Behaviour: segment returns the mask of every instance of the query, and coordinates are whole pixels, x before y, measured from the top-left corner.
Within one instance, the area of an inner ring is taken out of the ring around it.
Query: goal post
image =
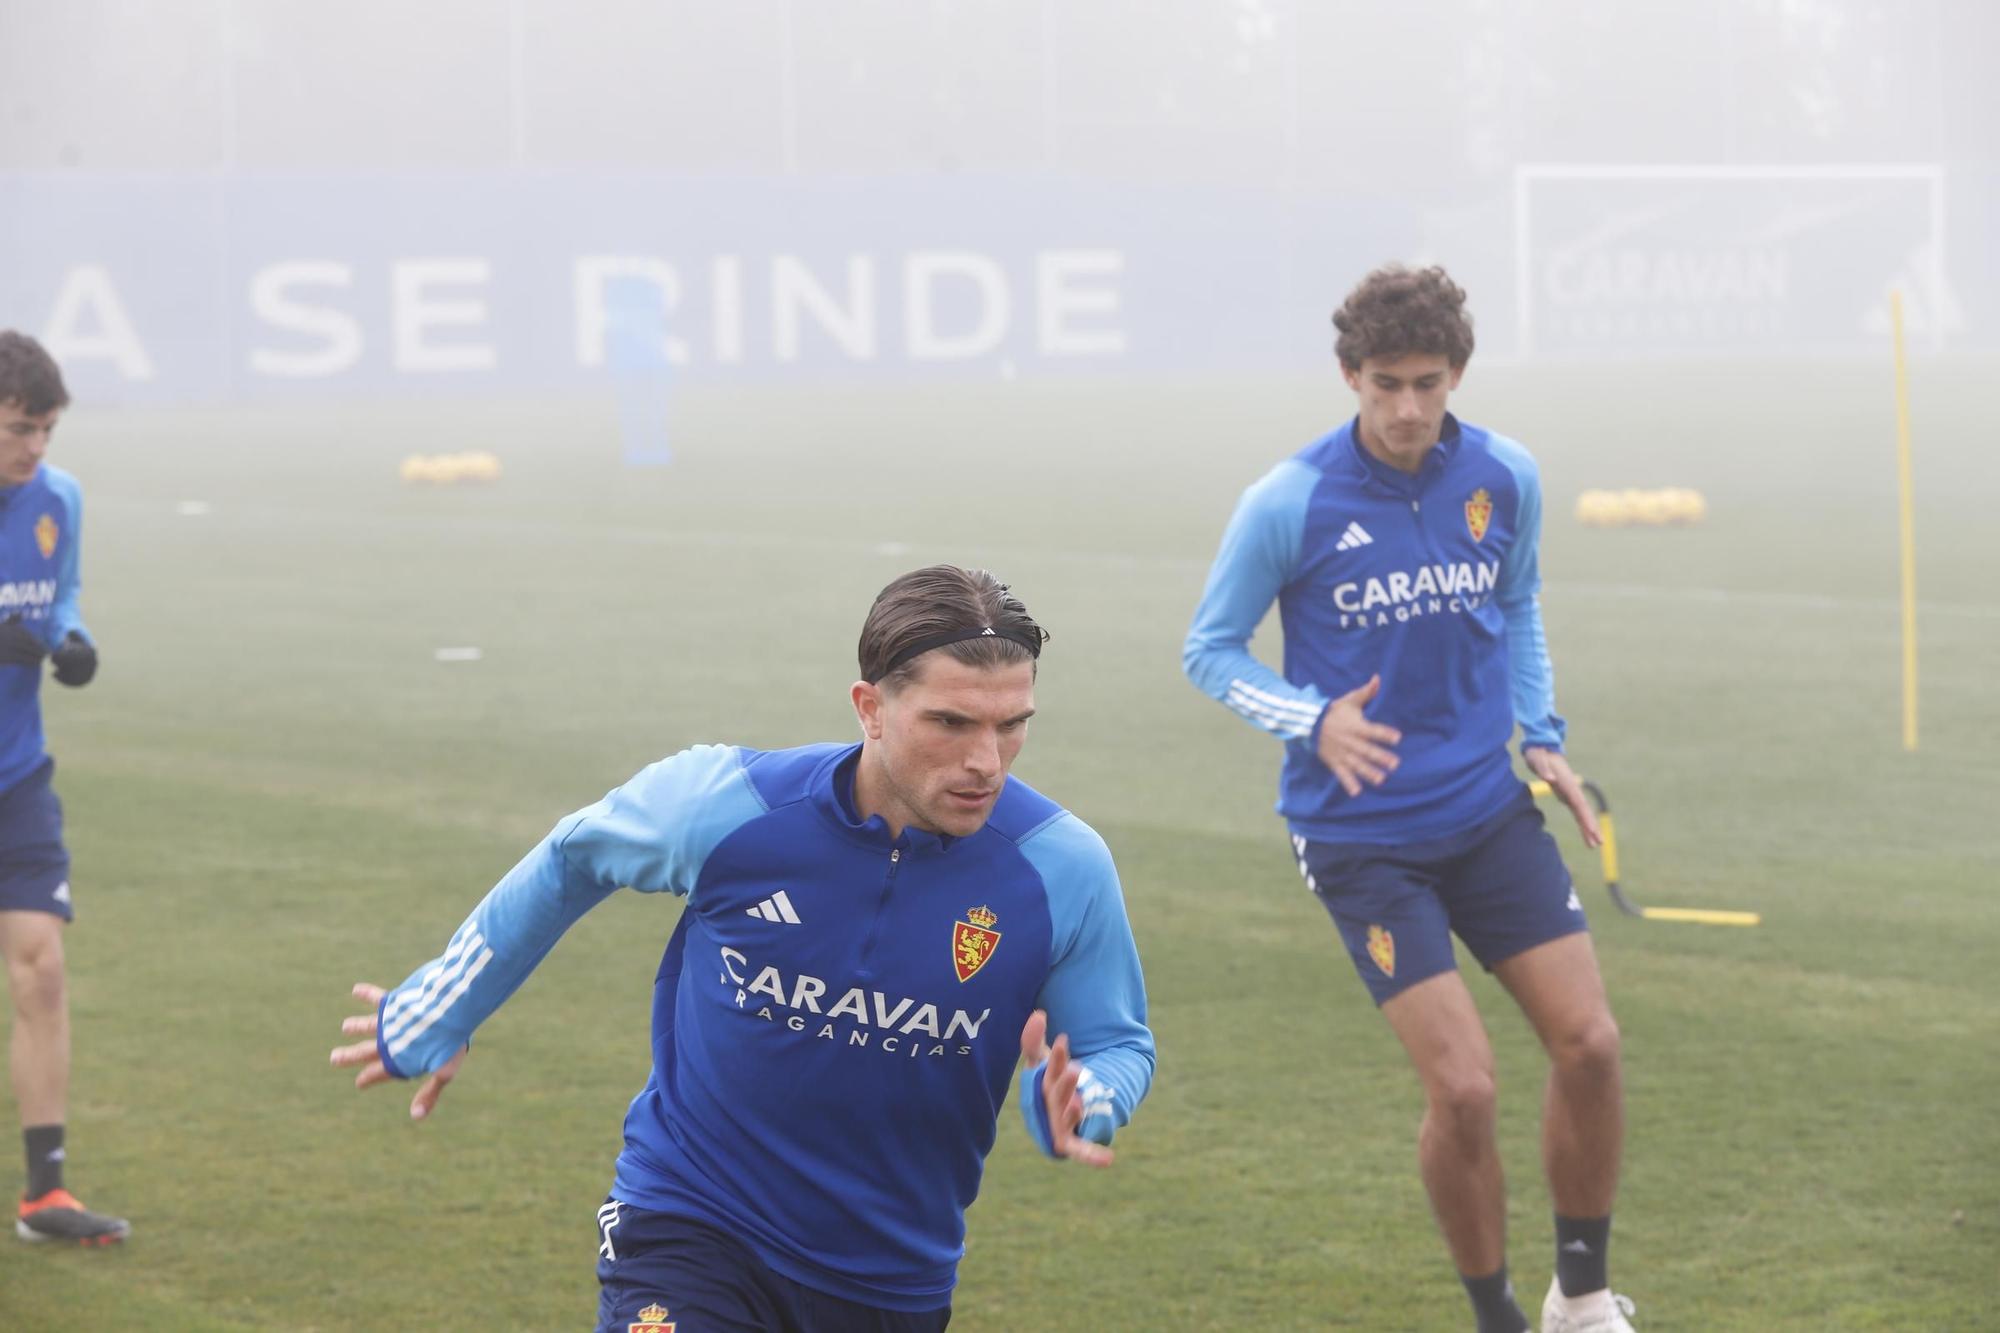
[[[1546,163],[1519,165],[1514,174],[1516,354],[1594,355],[1761,350],[1776,352],[1865,351],[1888,336],[1888,291],[1905,290],[1910,327],[1934,351],[1961,322],[1949,285],[1946,261],[1946,168],[1936,163],[1791,165]]]

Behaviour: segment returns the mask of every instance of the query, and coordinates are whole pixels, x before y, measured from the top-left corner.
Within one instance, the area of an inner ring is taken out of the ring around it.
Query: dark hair
[[[67,406],[70,400],[57,363],[36,340],[16,331],[0,331],[0,404],[18,402],[27,416],[38,417]]]
[[[1008,588],[987,571],[937,565],[905,573],[879,592],[863,625],[857,647],[861,679],[896,689],[914,678],[927,651],[900,660],[911,647],[936,636],[991,626],[996,633],[940,645],[939,649],[967,666],[990,668],[1035,660],[1047,635]]]
[[[1439,266],[1413,270],[1401,265],[1388,265],[1369,274],[1355,287],[1331,318],[1338,333],[1334,349],[1343,367],[1354,371],[1369,357],[1392,359],[1406,355],[1443,355],[1454,369],[1465,367],[1475,347],[1471,319],[1464,309],[1466,294]]]

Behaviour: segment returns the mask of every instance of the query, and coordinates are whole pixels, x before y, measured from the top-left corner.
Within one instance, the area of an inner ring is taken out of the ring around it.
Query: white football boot
[[[1605,1289],[1574,1300],[1565,1297],[1557,1281],[1553,1279],[1542,1310],[1541,1333],[1637,1333],[1627,1317],[1635,1311],[1634,1303],[1628,1298]]]

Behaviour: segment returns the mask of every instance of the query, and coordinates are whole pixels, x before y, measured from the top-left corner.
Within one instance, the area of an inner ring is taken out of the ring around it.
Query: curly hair
[[[1463,368],[1475,348],[1471,318],[1464,308],[1466,293],[1438,266],[1415,270],[1400,265],[1388,265],[1369,274],[1352,291],[1331,318],[1338,333],[1335,352],[1343,367],[1354,371],[1369,357],[1392,359],[1406,355],[1443,355],[1453,368]]]
[[[36,340],[13,330],[0,330],[0,404],[17,403],[28,416],[39,417],[68,405],[70,400],[57,363]]]

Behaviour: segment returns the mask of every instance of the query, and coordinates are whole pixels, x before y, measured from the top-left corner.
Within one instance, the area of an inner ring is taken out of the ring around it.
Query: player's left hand
[[[70,631],[50,654],[54,678],[63,685],[74,687],[84,686],[92,680],[98,668],[98,652],[91,642],[75,631]]]
[[[1582,786],[1582,782],[1572,770],[1562,752],[1538,747],[1527,747],[1522,751],[1524,763],[1535,776],[1545,782],[1571,812],[1579,828],[1586,847],[1596,849],[1602,844],[1602,836],[1595,810]]]
[[[354,1081],[356,1088],[361,1089],[392,1080],[393,1076],[386,1071],[377,1051],[378,1010],[385,991],[381,987],[367,983],[356,983],[352,989],[353,996],[370,1004],[369,1012],[343,1019],[342,1032],[348,1036],[365,1035],[367,1040],[332,1049],[329,1062],[336,1067],[362,1066]],[[443,1090],[457,1074],[468,1050],[462,1047],[450,1060],[423,1081],[411,1103],[411,1119],[422,1120],[430,1114]]]
[[[1045,1063],[1042,1091],[1055,1156],[1105,1168],[1113,1162],[1114,1153],[1110,1148],[1083,1138],[1076,1132],[1084,1117],[1084,1104],[1077,1087],[1084,1067],[1070,1058],[1067,1034],[1057,1036],[1052,1045],[1046,1040],[1047,1012],[1037,1009],[1031,1015],[1021,1035],[1022,1057],[1030,1071]]]

